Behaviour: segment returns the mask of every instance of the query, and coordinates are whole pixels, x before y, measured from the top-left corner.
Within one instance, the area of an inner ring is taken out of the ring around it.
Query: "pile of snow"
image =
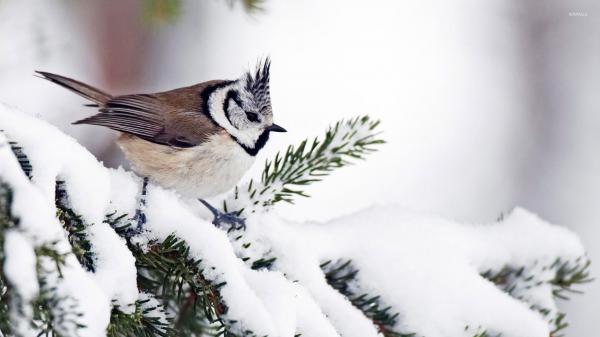
[[[271,213],[255,213],[250,218],[242,240],[231,240],[226,231],[213,227],[199,203],[183,199],[174,192],[150,185],[147,194],[145,231],[135,239],[141,243],[164,239],[172,234],[186,241],[193,256],[202,259],[209,280],[226,283],[219,291],[229,309],[226,319],[238,322],[234,328],[274,337],[292,337],[299,333],[308,337],[360,337],[381,336],[378,328],[342,295],[328,284],[320,266],[324,261],[350,259],[358,270],[357,284],[364,291],[378,295],[400,315],[399,329],[427,337],[470,336],[482,330],[500,333],[507,337],[549,337],[549,322],[540,313],[529,308],[530,304],[542,305],[551,312],[556,312],[551,287],[545,283],[554,277],[555,271],[547,269],[537,275],[544,286],[521,294],[523,301],[513,298],[479,275],[488,270],[499,270],[507,266],[519,267],[548,266],[556,260],[574,261],[586,254],[577,236],[564,228],[548,224],[525,210],[517,209],[501,222],[482,225],[460,224],[433,216],[410,212],[397,207],[375,207],[326,223],[299,223],[287,221]],[[84,271],[72,254],[68,254],[64,278],[54,278],[60,290],[76,299],[83,313],[85,327],[81,336],[103,336],[110,316],[110,300],[124,309],[138,298],[147,300],[148,294],[138,294],[134,259],[125,242],[101,219],[113,212],[133,214],[140,198],[141,180],[130,172],[103,168],[85,149],[50,125],[7,107],[0,105],[0,128],[10,140],[18,142],[34,167],[31,181],[22,173],[5,139],[0,140],[0,180],[9,184],[16,194],[12,212],[21,219],[18,231],[7,235],[7,260],[4,267],[8,279],[27,300],[37,294],[35,270],[31,265],[33,248],[56,240],[63,251],[70,251],[64,232],[54,214],[54,185],[57,179],[63,180],[73,208],[87,223],[98,265],[95,273]],[[266,253],[278,257],[271,270],[253,270],[239,256],[250,257],[250,262],[264,257]]]

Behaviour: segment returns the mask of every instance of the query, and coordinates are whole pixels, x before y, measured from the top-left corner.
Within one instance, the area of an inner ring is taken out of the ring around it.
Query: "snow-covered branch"
[[[145,213],[147,221],[139,234],[130,235],[141,192],[141,179],[130,172],[103,168],[85,149],[50,125],[12,109],[0,106],[0,176],[0,250],[3,266],[0,279],[7,288],[0,298],[0,329],[9,336],[33,336],[48,330],[64,336],[190,336],[207,335],[292,337],[300,334],[307,337],[395,337],[413,334],[429,337],[465,336],[546,337],[564,325],[564,314],[558,311],[555,300],[588,280],[588,261],[580,240],[567,229],[553,225],[520,208],[498,223],[474,225],[461,224],[425,214],[411,212],[396,206],[370,208],[326,223],[296,223],[259,210],[302,193],[289,187],[311,183],[353,158],[360,158],[381,141],[376,138],[376,123],[366,117],[339,123],[328,131],[323,141],[305,142],[268,163],[261,181],[244,184],[227,204],[230,209],[245,209],[247,229],[229,233],[210,224],[198,202],[183,199],[176,193],[151,184],[147,190]]]

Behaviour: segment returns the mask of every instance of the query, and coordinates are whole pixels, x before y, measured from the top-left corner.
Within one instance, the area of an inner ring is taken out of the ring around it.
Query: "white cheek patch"
[[[239,142],[248,147],[253,148],[261,132],[252,128],[244,130],[239,130],[230,123],[223,108],[225,98],[228,91],[233,89],[235,90],[242,91],[243,87],[243,83],[237,82],[229,86],[218,89],[211,93],[208,100],[209,114],[217,124],[225,129],[230,134],[236,138]]]

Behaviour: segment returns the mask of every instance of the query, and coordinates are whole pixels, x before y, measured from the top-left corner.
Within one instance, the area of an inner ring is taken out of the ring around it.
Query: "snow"
[[[216,283],[226,282],[219,292],[229,309],[224,319],[238,322],[231,327],[236,331],[252,330],[257,336],[292,337],[299,333],[308,337],[319,336],[372,337],[381,335],[376,326],[342,295],[328,284],[320,264],[330,260],[350,259],[359,272],[354,286],[362,291],[378,295],[401,316],[397,328],[429,337],[463,336],[470,337],[482,329],[508,337],[548,337],[550,330],[549,318],[530,308],[533,303],[556,313],[551,287],[546,283],[555,276],[556,269],[543,269],[558,259],[574,263],[586,254],[579,239],[567,229],[547,223],[528,211],[517,208],[499,222],[490,224],[462,224],[428,214],[413,212],[394,205],[373,207],[323,223],[289,221],[272,212],[256,213],[250,217],[242,240],[231,240],[239,232],[229,233],[212,225],[201,205],[194,200],[184,200],[175,192],[149,184],[146,199],[146,226],[135,242],[144,243],[164,239],[172,234],[186,241],[193,256],[201,260],[205,278]],[[68,254],[63,279],[59,278],[48,263],[43,263],[43,270],[62,296],[68,295],[78,302],[86,327],[82,336],[102,336],[110,315],[110,301],[114,299],[121,308],[131,307],[134,300],[152,298],[137,292],[134,261],[123,240],[102,220],[107,213],[132,214],[139,203],[141,179],[123,170],[106,169],[74,141],[43,122],[7,107],[0,107],[0,125],[10,139],[19,142],[34,166],[32,182],[23,175],[4,138],[0,150],[0,179],[9,182],[15,193],[13,211],[21,220],[18,233],[11,234],[8,248],[30,252],[18,255],[31,262],[31,247],[55,241],[64,252],[70,251],[63,230],[54,215],[54,183],[57,178],[64,180],[73,207],[87,222],[98,266],[96,273],[85,272],[72,254]],[[499,270],[507,266],[517,268],[525,266],[543,286],[531,288],[517,287],[525,302],[510,296],[479,274],[488,270]],[[8,269],[14,280],[36,280],[31,268],[15,269],[9,257]],[[272,270],[251,270],[250,263],[266,255],[277,257]],[[21,290],[25,296],[35,296],[35,286],[28,284]],[[245,264],[242,256],[251,258]],[[243,243],[252,243],[245,249]]]
[[[32,174],[32,182],[43,195],[47,203],[54,204],[55,184],[57,180],[64,180],[66,190],[72,207],[89,225],[87,231],[96,256],[96,272],[91,276],[97,278],[101,286],[109,297],[125,308],[137,299],[135,260],[121,238],[103,221],[109,205],[111,190],[111,184],[108,171],[86,150],[70,137],[66,136],[54,127],[8,107],[0,105],[0,125],[10,140],[18,142],[23,148],[34,168]],[[115,193],[119,192],[121,185],[114,185]]]
[[[11,230],[6,232],[5,243],[5,248],[6,260],[4,266],[4,271],[7,279],[10,284],[16,286],[16,291],[19,297],[20,308],[16,306],[10,308],[10,316],[16,318],[20,318],[14,326],[15,331],[25,336],[33,334],[28,323],[33,317],[33,309],[30,303],[38,294],[39,290],[36,268],[36,256],[32,245],[27,238],[16,230]]]
[[[46,279],[50,285],[55,285],[57,295],[62,298],[68,298],[68,301],[61,301],[56,309],[59,312],[65,312],[72,311],[72,305],[76,305],[76,314],[81,314],[81,317],[72,317],[76,320],[72,322],[63,322],[57,328],[64,327],[58,331],[61,336],[68,336],[97,337],[106,335],[105,331],[110,319],[110,312],[111,304],[110,299],[103,290],[102,285],[89,273],[82,269],[74,255],[69,255],[66,260],[66,266],[61,268],[62,277],[57,273],[48,274]],[[53,261],[45,261],[46,268],[53,266]],[[81,324],[86,326],[82,329],[78,328],[76,324]]]
[[[14,285],[19,285],[17,288],[19,295],[23,300],[28,302],[35,298],[39,291],[39,287],[37,282],[36,257],[32,244],[24,235],[15,230],[11,230],[6,232],[5,243],[6,260],[4,264],[4,271],[8,281]]]
[[[111,205],[108,209],[113,209],[118,212],[117,216],[124,214],[135,214],[136,209],[139,207],[139,196],[141,188],[141,179],[132,172],[119,168],[118,169],[110,170],[110,186],[114,187],[111,188],[110,201]]]
[[[288,223],[275,216],[266,216],[250,220],[246,241],[268,241],[277,257],[276,267],[304,286],[319,303],[337,329],[345,336],[376,336],[375,332],[364,323],[364,318],[357,317],[336,291],[326,285],[318,265],[326,260],[351,259],[359,271],[359,284],[363,290],[380,295],[400,313],[407,332],[415,332],[427,336],[472,336],[474,331],[465,331],[465,326],[483,326],[489,331],[502,332],[504,336],[549,336],[548,324],[539,314],[528,309],[528,305],[509,296],[479,275],[481,271],[509,266],[549,265],[558,257],[572,261],[585,254],[579,239],[565,228],[550,225],[525,210],[516,209],[504,221],[491,225],[463,225],[428,215],[408,212],[397,207],[390,206],[373,208],[323,224]],[[550,287],[539,287],[541,298],[554,309]],[[546,281],[555,275],[547,270]]]
[[[152,316],[159,318],[159,322],[163,324],[168,324],[168,318],[167,314],[161,309],[156,309],[161,307],[160,302],[155,298],[153,294],[143,293],[143,292],[139,294],[138,300],[141,302],[141,311],[143,312],[147,310],[152,310]]]
[[[173,192],[152,186],[148,188],[147,203],[147,228],[150,239],[159,239],[163,240],[170,235],[174,234],[183,239],[189,244],[192,254],[202,257],[207,272],[204,276],[216,283],[223,281],[227,282],[221,293],[229,307],[228,317],[248,323],[244,328],[252,330],[258,335],[276,336],[274,325],[265,307],[254,292],[244,280],[242,272],[244,265],[235,255],[231,247],[226,233],[216,228],[209,221],[197,217],[185,206],[180,201],[178,196]]]
[[[9,268],[10,279],[21,281],[26,278],[30,281],[24,284],[13,284],[22,289],[18,292],[25,295],[24,301],[30,300],[35,286],[31,282],[38,283],[37,278],[32,280],[31,261],[27,256],[25,244],[30,244],[28,250],[45,245],[51,245],[58,253],[66,254],[65,265],[61,267],[60,276],[54,264],[44,259],[39,260],[49,289],[56,288],[58,295],[68,295],[78,306],[81,316],[77,317],[77,322],[86,326],[78,330],[81,337],[97,337],[105,335],[105,329],[110,317],[109,300],[101,290],[90,274],[84,271],[73,254],[68,254],[70,246],[66,239],[61,225],[55,217],[54,203],[48,203],[46,196],[36,186],[32,185],[23,173],[10,148],[4,135],[0,134],[0,180],[9,184],[13,192],[12,214],[19,218],[19,229],[23,237],[20,241],[15,241],[15,235],[10,239],[8,249],[14,248],[15,243],[20,247],[15,253],[24,253],[24,268]],[[60,331],[70,336],[76,327],[68,322],[59,325],[67,330]],[[38,333],[26,328],[16,327],[25,336],[34,336]],[[64,306],[55,309],[69,312],[71,309],[65,302]],[[26,320],[18,320],[20,326],[29,324]],[[1,111],[0,116],[5,117],[10,111]],[[13,253],[8,252],[8,260],[10,265]]]

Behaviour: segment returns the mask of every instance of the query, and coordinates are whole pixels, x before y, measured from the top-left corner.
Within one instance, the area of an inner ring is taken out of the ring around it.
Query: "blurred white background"
[[[111,130],[89,126],[71,126],[70,122],[95,112],[82,106],[83,99],[33,76],[35,69],[71,76],[117,93],[161,91],[216,78],[236,78],[264,55],[272,56],[272,98],[276,122],[290,131],[273,137],[251,175],[256,176],[263,160],[291,143],[320,134],[332,121],[366,113],[381,119],[387,144],[364,162],[342,170],[309,191],[314,196],[278,210],[289,218],[324,220],[372,205],[391,203],[468,222],[490,222],[519,204],[553,222],[568,226],[580,234],[593,261],[600,261],[600,80],[600,2],[592,0],[391,1],[317,0],[298,1],[266,0],[261,11],[249,15],[238,2],[232,8],[225,0],[183,1],[176,19],[163,23],[147,23],[138,0],[75,1],[63,0],[0,0],[0,101],[40,116],[79,140],[110,167],[122,164],[123,158],[111,140],[116,136]],[[599,336],[600,282],[596,282],[563,306],[571,322],[566,336]]]

